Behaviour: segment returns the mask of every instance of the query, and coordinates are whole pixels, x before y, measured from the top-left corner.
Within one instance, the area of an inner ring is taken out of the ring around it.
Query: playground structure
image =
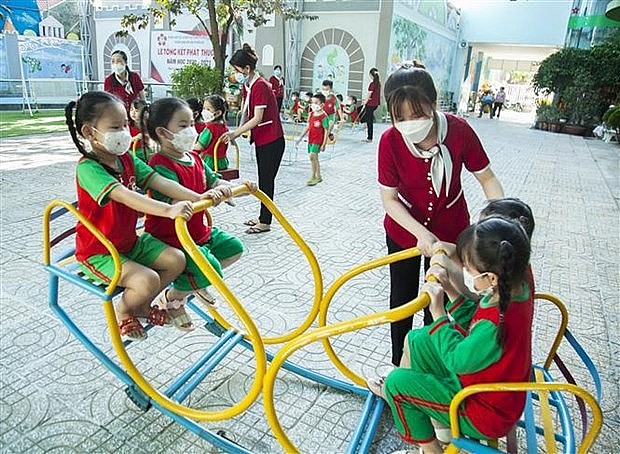
[[[49,205],[44,214],[44,261],[50,276],[50,305],[73,334],[105,365],[128,386],[127,393],[137,405],[144,410],[153,407],[216,446],[231,452],[250,452],[221,434],[209,430],[195,421],[214,421],[226,419],[241,413],[254,402],[262,390],[267,419],[276,437],[287,453],[298,449],[282,430],[274,404],[274,384],[281,366],[303,377],[361,396],[364,400],[362,413],[353,431],[347,452],[368,452],[384,403],[368,392],[361,377],[344,365],[328,340],[332,336],[398,320],[417,312],[428,304],[428,296],[424,294],[400,308],[333,324],[327,324],[327,313],[333,297],[344,284],[356,275],[419,254],[416,248],[365,263],[340,276],[324,294],[321,271],[314,253],[277,208],[263,193],[255,192],[256,196],[267,206],[304,254],[313,273],[314,297],[305,321],[291,332],[264,338],[252,319],[230,289],[199,253],[182,219],[176,220],[177,232],[183,246],[231,307],[243,326],[242,330],[235,327],[217,311],[209,309],[208,314],[191,302],[190,306],[206,323],[206,327],[221,338],[162,392],[150,384],[135,366],[126,349],[131,342],[121,343],[111,298],[119,292],[116,285],[120,276],[120,260],[113,246],[69,203],[57,201]],[[183,403],[216,366],[219,361],[239,343],[254,352],[255,377],[246,396],[228,408],[214,411],[198,410]],[[117,269],[111,283],[103,289],[77,275],[77,265],[72,259],[72,248],[52,260],[50,248],[71,237],[75,229],[70,229],[51,239],[50,222],[67,212],[73,214],[105,244],[115,261]],[[589,431],[587,422],[582,426],[583,444],[581,448],[576,447],[569,408],[564,400],[552,393],[551,406],[562,414],[559,434],[554,434],[552,418],[544,417],[543,429],[532,428],[533,417],[524,416],[529,451],[536,452],[536,431],[544,432],[544,440],[549,446],[554,437],[564,446],[562,452],[586,452],[600,429],[600,411],[596,400],[584,391],[578,390],[570,384],[540,383],[489,385],[519,389],[538,390],[541,397],[547,391],[567,390],[575,393],[583,400],[579,407],[583,419],[586,403],[592,407],[593,422]],[[102,352],[57,303],[59,279],[70,282],[102,298],[109,331],[120,365]],[[288,361],[288,357],[296,350],[319,340],[333,363],[348,380],[344,381],[319,374]],[[564,335],[572,346],[576,341],[566,328],[567,322],[564,310],[558,332],[543,369],[548,370],[551,360],[555,360],[557,348]],[[584,361],[591,373],[597,389],[597,399],[600,400],[600,381],[595,369],[585,354]],[[195,211],[207,210],[212,204],[209,200],[195,203]],[[458,426],[452,425],[455,448],[460,442]],[[285,344],[274,354],[267,351],[265,345]],[[237,186],[233,195],[241,195],[248,192],[247,186]],[[551,376],[543,372],[536,382],[552,381]],[[563,305],[559,301],[543,296],[562,310]],[[319,328],[309,329],[318,316]],[[534,451],[529,444],[534,435]],[[268,368],[267,360],[273,360]]]

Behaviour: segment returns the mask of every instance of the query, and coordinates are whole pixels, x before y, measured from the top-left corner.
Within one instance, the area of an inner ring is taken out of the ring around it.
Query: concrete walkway
[[[213,447],[154,410],[143,414],[125,397],[123,385],[73,338],[47,307],[47,277],[41,267],[41,213],[51,199],[75,200],[74,168],[78,155],[67,134],[1,140],[0,149],[1,204],[0,315],[0,452],[54,452],[172,453],[217,452]],[[618,311],[619,307],[619,185],[618,145],[529,129],[516,114],[505,112],[500,120],[470,118],[491,157],[492,165],[508,195],[522,198],[532,206],[536,219],[532,262],[538,290],[558,295],[570,307],[570,328],[595,361],[603,377],[605,426],[593,453],[617,452],[620,427]],[[296,155],[290,141],[277,183],[276,203],[313,249],[321,265],[325,288],[348,268],[385,254],[381,207],[376,182],[376,144],[363,144],[363,131],[344,130],[337,144],[321,156],[324,182],[312,188],[305,185],[310,169],[304,150]],[[246,236],[241,222],[257,214],[257,203],[251,198],[242,198],[235,208],[223,205],[212,212],[217,226],[241,236],[248,250],[243,259],[225,272],[227,281],[266,335],[285,332],[301,324],[310,310],[313,289],[309,269],[299,251],[278,225],[266,235]],[[282,372],[276,386],[277,411],[284,428],[303,453],[343,452],[361,405],[361,400]],[[161,387],[215,341],[204,329],[183,336],[172,330],[157,329],[144,344],[131,349],[132,356],[145,376]],[[253,382],[253,356],[237,348],[190,397],[190,405],[204,409],[224,408],[243,398]],[[388,272],[383,268],[353,280],[336,298],[330,310],[330,321],[343,320],[387,308]],[[339,337],[333,344],[346,363],[361,374],[373,374],[386,369],[389,347],[389,330],[385,326]],[[225,429],[229,437],[255,453],[282,452],[266,423],[261,398],[248,411],[232,420],[205,424],[208,428]],[[61,286],[61,303],[105,352],[111,352],[100,302],[72,286]],[[294,360],[314,370],[340,377],[318,345],[314,344],[294,356]],[[386,412],[372,448],[375,453],[389,453],[404,446],[394,432],[391,417]],[[536,356],[540,359],[557,320],[540,310],[536,318]],[[484,204],[482,191],[470,175],[464,175],[465,193],[474,216]],[[255,163],[246,144],[242,145],[241,176],[255,180]],[[576,370],[579,379],[585,371]]]

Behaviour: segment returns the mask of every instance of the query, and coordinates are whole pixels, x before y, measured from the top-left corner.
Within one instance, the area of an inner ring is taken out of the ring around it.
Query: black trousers
[[[498,118],[499,118],[501,111],[503,107],[503,103],[496,102],[493,104],[492,115],[493,116],[497,115]],[[496,113],[497,110],[497,114]]]
[[[378,106],[366,106],[365,111],[364,121],[366,122],[367,126],[367,139],[369,140],[373,140],[374,126],[374,113]]]
[[[407,303],[417,297],[419,292],[419,285],[420,267],[423,256],[418,256],[409,259],[394,263],[389,265],[390,273],[390,309],[399,307]],[[403,353],[404,342],[408,333],[412,328],[413,317],[409,317],[405,319],[391,324],[390,328],[391,332],[392,350],[392,363],[398,367]],[[386,234],[386,241],[389,254],[404,250]],[[425,307],[424,312],[424,325],[432,324],[433,320],[429,310]],[[430,266],[430,259],[425,258],[424,263],[424,270],[427,271]]]
[[[283,98],[279,97],[277,98],[276,98],[278,110],[278,112],[280,112],[282,107],[283,102]]]
[[[258,188],[273,200],[275,188],[275,179],[278,172],[285,148],[285,140],[283,136],[274,141],[265,145],[260,146],[256,146],[256,155],[258,171]],[[261,202],[259,221],[264,224],[271,224],[272,218],[271,212]]]

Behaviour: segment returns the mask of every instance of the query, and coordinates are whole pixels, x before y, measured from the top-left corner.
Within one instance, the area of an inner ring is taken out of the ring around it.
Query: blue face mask
[[[239,72],[236,72],[235,75],[235,81],[236,79],[237,83],[242,84],[246,82],[248,78],[248,76],[243,73]]]

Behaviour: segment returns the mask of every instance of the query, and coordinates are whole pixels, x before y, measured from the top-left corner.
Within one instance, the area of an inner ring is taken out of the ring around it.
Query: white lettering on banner
[[[213,51],[209,37],[206,34],[202,35],[195,32],[163,31],[154,31],[152,34],[153,50],[152,54],[151,77],[154,81],[165,83],[171,83],[171,75],[173,71],[187,64],[195,63],[210,66],[214,66]]]

